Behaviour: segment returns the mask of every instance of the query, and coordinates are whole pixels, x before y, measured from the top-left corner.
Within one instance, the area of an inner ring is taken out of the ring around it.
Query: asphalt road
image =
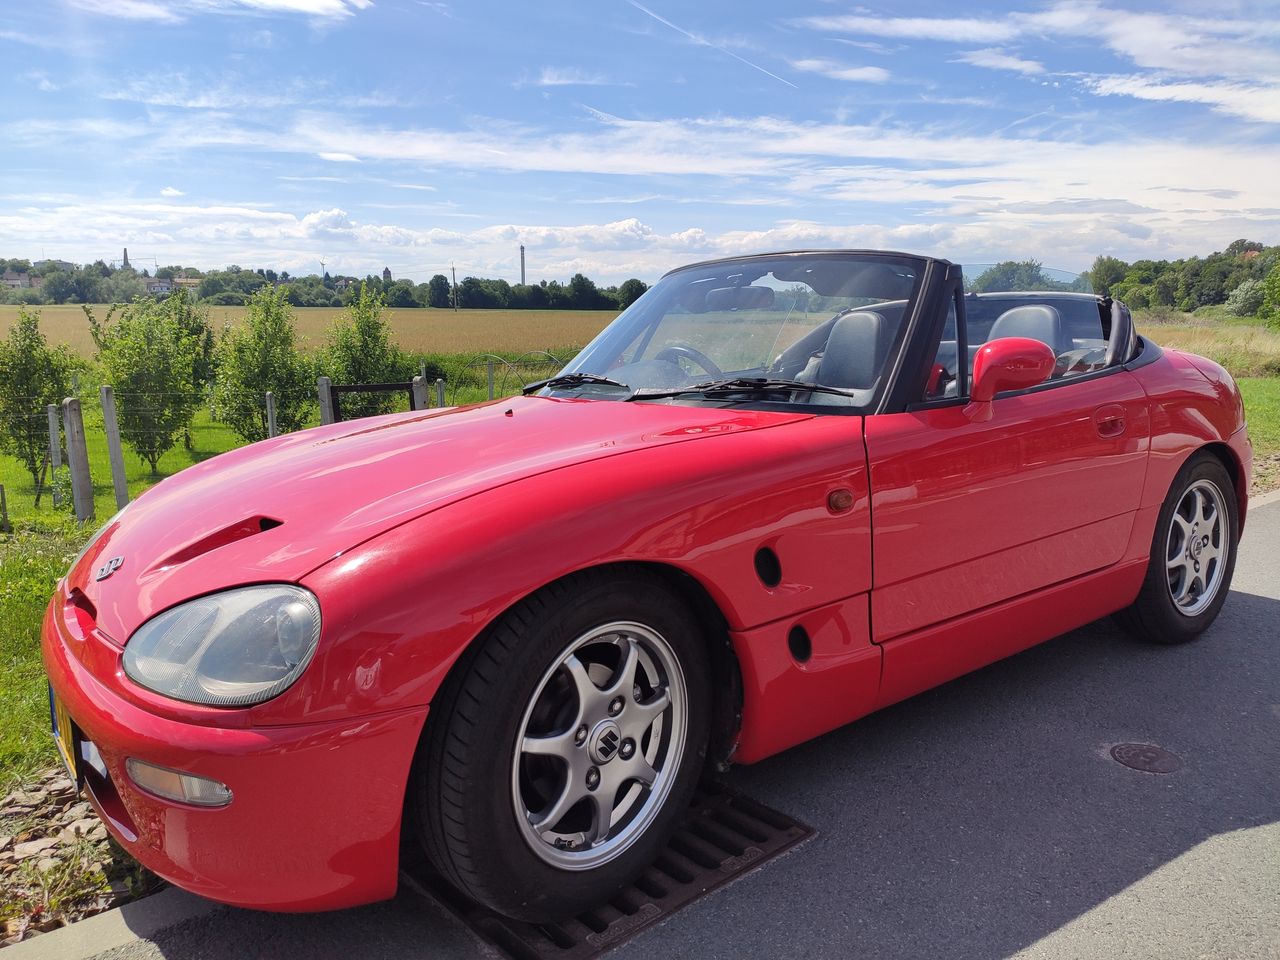
[[[689,907],[610,954],[615,958],[689,957],[1050,958],[1280,958],[1280,505],[1277,501],[1250,516],[1231,595],[1216,625],[1200,641],[1184,647],[1155,648],[1130,641],[1107,621],[1098,622],[756,766],[730,773],[736,787],[817,827],[818,837]],[[157,936],[99,954],[97,960],[277,960],[483,957],[488,952],[438,905],[407,892],[389,903],[326,915],[276,915],[222,908]],[[1130,741],[1160,744],[1184,760],[1181,771],[1164,776],[1136,772],[1109,759],[1109,746]]]

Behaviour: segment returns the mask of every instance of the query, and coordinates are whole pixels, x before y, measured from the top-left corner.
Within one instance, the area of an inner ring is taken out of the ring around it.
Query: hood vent
[[[179,565],[218,548],[256,535],[282,525],[284,521],[266,516],[255,516],[231,524],[179,549],[152,566],[152,570]]]

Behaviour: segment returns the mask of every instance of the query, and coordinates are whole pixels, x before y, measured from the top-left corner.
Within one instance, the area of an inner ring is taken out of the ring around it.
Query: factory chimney
[[[525,248],[522,243],[520,246],[520,285],[526,285],[525,255]]]

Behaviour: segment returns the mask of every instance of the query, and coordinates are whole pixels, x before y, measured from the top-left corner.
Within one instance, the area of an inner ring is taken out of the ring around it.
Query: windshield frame
[[[844,249],[812,249],[753,254],[696,262],[668,271],[648,292],[620,314],[561,370],[559,374],[588,373],[610,377],[610,371],[597,362],[604,355],[611,361],[628,344],[653,335],[665,316],[661,308],[655,309],[654,296],[671,296],[669,278],[726,266],[750,268],[766,261],[817,259],[829,261],[834,259],[909,262],[915,271],[916,283],[904,306],[902,320],[887,353],[879,379],[869,394],[846,404],[814,403],[812,394],[808,401],[782,400],[745,391],[737,398],[728,399],[721,393],[704,397],[695,391],[647,398],[641,394],[630,397],[636,401],[674,404],[729,405],[772,410],[843,415],[865,415],[881,411],[900,379],[901,360],[918,332],[921,317],[935,315],[940,282],[952,266],[949,262],[915,254],[878,250]],[[585,387],[566,392],[552,387],[538,392],[542,395],[614,400],[627,399],[615,389],[592,389]],[[637,311],[647,315],[639,324],[635,323]]]

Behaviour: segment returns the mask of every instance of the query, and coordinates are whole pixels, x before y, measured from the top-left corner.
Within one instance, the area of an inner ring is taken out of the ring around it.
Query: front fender
[[[295,722],[300,709],[310,719],[357,716],[429,703],[456,659],[496,618],[525,596],[577,570],[615,563],[640,562],[665,564],[696,578],[717,605],[731,631],[741,632],[868,591],[871,583],[869,509],[860,417],[830,416],[744,434],[730,434],[574,465],[487,491],[404,524],[348,552],[303,579],[320,600],[325,629],[316,658],[295,687],[254,714],[255,724]],[[757,576],[753,559],[762,545],[774,550],[782,563],[782,582],[768,589]],[[853,507],[833,514],[827,499],[837,489],[854,493]]]

